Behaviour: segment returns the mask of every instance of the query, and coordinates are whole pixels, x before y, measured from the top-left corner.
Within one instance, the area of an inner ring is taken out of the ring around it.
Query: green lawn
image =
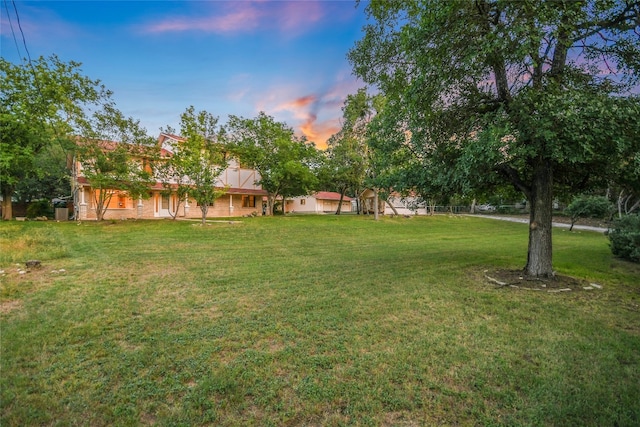
[[[558,272],[602,285],[602,289],[552,293],[497,287],[484,279],[484,269],[523,268],[526,259],[527,225],[478,218],[441,216],[373,220],[369,217],[327,215],[245,218],[202,226],[192,222],[138,221],[91,223],[0,222],[0,321],[0,426],[50,425],[317,425],[547,425],[640,426],[640,267],[611,257],[606,237],[598,233],[554,231],[554,264]],[[42,269],[19,275],[17,264],[33,258],[43,261]]]

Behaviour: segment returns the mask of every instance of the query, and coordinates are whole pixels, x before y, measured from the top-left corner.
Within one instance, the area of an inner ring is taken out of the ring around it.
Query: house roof
[[[120,147],[125,147],[132,155],[140,157],[149,157],[152,153],[148,152],[154,147],[146,145],[130,144],[130,143],[99,139],[87,140],[76,136],[76,144],[79,146],[87,146],[91,143],[95,143],[102,151],[107,152],[113,151]],[[171,152],[162,148],[160,153],[164,156],[173,154]]]
[[[173,139],[177,141],[183,141],[187,140],[185,138],[174,134],[166,133],[161,133],[159,136],[159,141],[161,141],[165,138],[162,137],[167,137],[171,139]]]
[[[160,133],[158,139],[158,143],[161,148],[161,153],[163,157],[170,157],[174,155],[171,147],[165,148],[165,141],[172,140],[178,143],[183,143],[187,141],[187,138],[178,135],[167,133]],[[226,159],[228,153],[223,149],[224,154]],[[217,145],[222,145],[214,141],[209,141]]]
[[[334,200],[339,201],[340,199],[340,193],[335,192],[321,191],[316,193],[312,196],[319,200]],[[352,201],[350,200],[352,199],[347,196],[343,196],[343,201]]]

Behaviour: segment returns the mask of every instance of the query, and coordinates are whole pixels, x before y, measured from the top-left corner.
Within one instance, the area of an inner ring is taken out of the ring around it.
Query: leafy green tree
[[[368,146],[370,147],[372,167],[376,172],[377,185],[382,188],[392,189],[404,196],[412,196],[425,202],[429,209],[429,213],[433,215],[436,204],[447,204],[450,198],[457,190],[453,182],[453,170],[447,166],[452,164],[453,153],[447,150],[435,151],[433,146],[429,144],[413,144],[412,134],[403,118],[407,111],[386,102],[368,126]]]
[[[318,189],[319,180],[317,174],[320,161],[320,153],[313,144],[308,143],[303,139],[295,141],[291,148],[291,159],[286,161],[282,164],[277,178],[281,184],[280,194],[284,202],[283,207],[283,214],[286,214],[286,199],[308,194]]]
[[[364,185],[365,171],[366,163],[357,140],[350,136],[345,135],[345,132],[341,131],[331,136],[327,142],[327,149],[325,153],[326,158],[323,166],[322,175],[325,188],[337,191],[340,195],[340,199],[336,215],[340,215],[343,198],[349,190],[353,195],[358,195]]]
[[[640,3],[602,0],[549,2],[540,0],[518,1],[499,0],[451,1],[424,0],[396,2],[371,2],[366,6],[371,23],[366,26],[364,36],[348,54],[356,75],[375,86],[386,96],[385,118],[379,121],[408,136],[387,142],[396,145],[395,149],[415,158],[407,167],[432,168],[427,177],[437,177],[444,188],[468,195],[508,182],[523,193],[530,207],[528,259],[524,271],[529,276],[552,277],[552,213],[554,196],[601,186],[616,175],[608,166],[620,164],[622,158],[634,159],[634,171],[640,167],[636,157],[628,155],[640,151],[640,101],[631,90],[640,80],[640,39],[636,33]]]
[[[37,179],[37,173],[34,167],[35,158],[38,152],[42,151],[49,139],[49,135],[41,128],[31,129],[32,125],[28,122],[14,120],[11,113],[6,110],[2,104],[2,112],[0,112],[0,185],[2,193],[2,219],[10,220],[13,215],[12,202],[16,189],[20,184],[29,180]]]
[[[166,156],[160,156],[157,160],[154,167],[156,176],[163,187],[163,194],[167,196],[175,195],[176,201],[173,211],[169,211],[172,219],[176,219],[182,202],[186,200],[190,194],[191,188],[190,180],[188,176],[190,163],[193,158],[192,153],[189,148],[189,144],[181,143],[182,141],[176,141],[170,150],[170,154]],[[169,126],[161,132],[171,135],[177,133]]]
[[[79,62],[65,63],[54,55],[48,58],[41,57],[34,61],[20,65],[13,64],[0,57],[0,189],[3,197],[2,208],[3,219],[12,219],[12,199],[20,183],[26,180],[41,179],[45,171],[38,165],[37,156],[53,144],[60,144],[65,150],[70,149],[69,135],[78,131],[80,125],[85,121],[86,111],[93,105],[108,101],[111,94],[100,84],[99,80],[92,80],[81,74]]]
[[[336,215],[340,214],[343,199],[348,190],[357,197],[364,189],[367,184],[366,180],[371,174],[369,155],[369,150],[367,144],[367,126],[375,112],[373,105],[373,98],[368,95],[365,89],[359,89],[357,93],[348,95],[343,108],[343,124],[341,130],[330,138],[327,143],[326,158],[324,175],[329,186],[341,194]]]
[[[611,215],[612,211],[612,205],[606,197],[600,196],[594,196],[582,195],[577,197],[566,207],[565,212],[570,217],[571,223],[569,231],[572,231],[576,221],[580,218],[596,218],[603,219]]]
[[[71,195],[71,172],[70,163],[71,155],[59,144],[54,143],[45,147],[33,157],[33,165],[37,173],[28,175],[18,182],[15,188],[14,196],[18,201],[25,202],[30,202],[34,200],[45,199],[50,201],[54,198],[66,197]]]
[[[105,105],[103,109],[95,112],[91,118],[85,123],[82,137],[78,139],[77,148],[77,156],[82,168],[81,174],[86,178],[93,191],[95,213],[98,221],[102,220],[112,198],[115,194],[124,195],[132,198],[141,197],[148,197],[149,188],[154,182],[152,175],[144,166],[145,161],[155,157],[156,144],[154,139],[146,134],[146,130],[140,126],[139,121],[126,117],[111,105]]]
[[[258,182],[267,193],[268,205],[267,215],[273,215],[275,202],[278,197],[293,197],[306,194],[315,189],[317,185],[317,179],[314,172],[318,163],[318,152],[314,145],[303,139],[295,137],[293,130],[284,123],[275,121],[272,117],[262,112],[255,118],[251,119],[230,115],[228,125],[229,133],[228,137],[233,151],[239,158],[242,163],[254,169],[261,175]]]
[[[201,211],[202,224],[205,225],[208,210],[215,200],[225,194],[229,188],[217,186],[218,178],[227,166],[226,155],[226,149],[224,145],[223,131],[218,125],[219,118],[205,111],[196,112],[194,107],[190,105],[181,116],[180,128],[183,141],[179,142],[175,148],[174,155],[169,164],[176,168],[174,177],[180,176],[181,188],[178,196],[185,192],[196,201]]]

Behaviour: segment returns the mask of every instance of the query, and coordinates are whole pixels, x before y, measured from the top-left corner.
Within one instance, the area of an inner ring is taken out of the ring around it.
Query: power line
[[[33,75],[35,87],[42,101],[45,100],[38,77],[38,75],[33,65],[29,50],[28,49],[25,36],[21,24],[15,0],[12,0],[12,4],[13,6],[16,19],[20,32],[25,50],[27,55],[27,61]],[[49,118],[47,113],[45,108],[45,118],[48,119]],[[58,138],[57,131],[54,126],[54,132]],[[16,49],[18,47],[16,41]],[[5,4],[6,7],[6,0],[4,0]],[[13,25],[12,27],[12,34],[13,32]],[[14,34],[14,40],[15,38],[15,32]],[[9,14],[7,9],[8,16]]]
[[[12,22],[8,7],[7,0],[4,0],[3,2],[7,15],[7,16],[11,30],[14,42],[18,55],[18,56],[22,61],[23,59],[20,52],[20,51],[15,33],[13,26],[13,22]]]
[[[28,61],[32,68],[33,68],[32,64],[31,63],[31,58],[27,45],[26,40],[21,24],[20,19],[15,2],[15,0],[12,0],[12,2],[14,9],[18,26],[19,29],[22,37],[24,47],[27,54]],[[35,75],[35,69],[34,71],[34,77]]]
[[[23,43],[27,56],[27,62],[32,73],[36,90],[42,102],[46,102],[46,99],[43,93],[38,74],[32,62],[32,59],[27,44],[25,35],[21,25],[20,19],[15,0],[11,0],[12,3],[18,27],[19,28]],[[46,133],[45,122],[48,122],[52,129],[56,139],[60,144],[61,137],[56,126],[52,124],[53,121],[49,115],[49,112],[47,108],[43,108],[43,121],[37,120],[45,133]],[[13,29],[13,25],[11,25],[12,32],[18,53],[20,53],[19,47],[15,37],[15,33]],[[7,5],[7,0],[4,0],[6,10],[9,17],[9,11]],[[44,66],[48,68],[48,65]],[[10,17],[9,22],[11,23]]]

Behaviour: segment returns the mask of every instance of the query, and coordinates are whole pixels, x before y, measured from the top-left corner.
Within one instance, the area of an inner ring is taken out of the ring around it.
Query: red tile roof
[[[340,193],[334,192],[333,192],[322,191],[318,192],[313,195],[316,199],[323,200],[336,200],[336,201],[340,200]],[[351,198],[347,196],[344,196],[343,201],[351,201]]]

